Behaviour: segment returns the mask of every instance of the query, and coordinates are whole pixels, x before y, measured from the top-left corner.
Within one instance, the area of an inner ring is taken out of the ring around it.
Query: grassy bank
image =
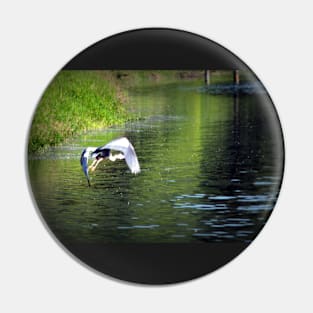
[[[54,79],[48,87],[42,97],[35,113],[30,131],[29,142],[29,152],[37,152],[43,150],[45,147],[58,144],[75,135],[90,129],[99,129],[124,122],[130,118],[123,106],[119,90],[108,81],[101,76],[101,72],[95,71],[61,71]]]

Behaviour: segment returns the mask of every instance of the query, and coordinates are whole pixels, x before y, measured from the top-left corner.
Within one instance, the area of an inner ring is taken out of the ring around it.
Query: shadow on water
[[[278,195],[283,167],[283,146],[280,125],[271,102],[266,93],[250,94],[214,95],[204,92],[192,83],[176,84],[134,88],[129,90],[130,108],[144,119],[128,123],[123,126],[85,134],[66,144],[49,150],[41,158],[29,157],[30,181],[37,204],[48,225],[61,241],[85,243],[144,242],[194,242],[198,241],[219,242],[250,242],[264,225],[272,210]],[[91,178],[92,187],[88,188],[79,163],[80,153],[84,147],[101,145],[120,136],[127,136],[135,147],[142,169],[140,175],[131,175],[124,161],[102,163]]]

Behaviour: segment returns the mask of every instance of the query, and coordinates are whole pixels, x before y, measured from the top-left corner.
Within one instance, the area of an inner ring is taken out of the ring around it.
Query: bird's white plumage
[[[103,146],[102,149],[107,149],[119,151],[123,153],[125,157],[126,162],[132,173],[136,174],[140,172],[140,167],[136,153],[134,148],[127,138],[126,137],[122,137],[114,140]]]
[[[100,151],[106,149],[122,152],[125,158],[126,162],[132,173],[136,174],[140,172],[140,167],[136,153],[134,148],[130,142],[126,137],[123,137],[113,140],[105,145],[97,148],[91,147],[86,148],[84,155],[87,159],[88,161],[88,157],[91,152],[91,158],[95,158],[97,154],[98,153],[94,151]],[[115,159],[122,159],[122,157],[115,157]],[[113,157],[109,157],[111,158],[109,159],[113,161]]]
[[[97,148],[95,147],[88,147],[84,149],[81,155],[80,162],[84,173],[87,179],[89,187],[90,186],[89,173],[88,161],[90,153],[92,158],[96,158],[95,162],[91,166],[91,170],[94,171],[100,161],[106,158],[114,162],[115,160],[120,159],[120,160],[125,158],[126,163],[131,171],[131,173],[136,174],[140,172],[140,167],[134,147],[132,145],[126,137],[121,137],[123,138],[116,139],[103,146]],[[115,150],[121,152],[121,154],[112,155],[110,150]],[[96,157],[100,155],[99,160]],[[101,155],[104,157],[101,160]],[[109,155],[107,154],[109,151]]]

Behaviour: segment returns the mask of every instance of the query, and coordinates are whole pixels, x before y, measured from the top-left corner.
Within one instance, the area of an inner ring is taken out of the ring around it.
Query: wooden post
[[[204,75],[205,84],[208,85],[210,84],[210,70],[205,70]]]
[[[233,82],[235,85],[239,85],[240,81],[239,70],[234,70],[233,73]]]

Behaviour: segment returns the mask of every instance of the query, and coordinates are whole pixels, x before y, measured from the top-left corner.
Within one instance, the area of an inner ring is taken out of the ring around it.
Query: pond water
[[[250,242],[264,225],[271,213],[278,196],[283,168],[283,146],[280,125],[270,99],[264,91],[247,95],[209,94],[200,83],[182,82],[173,84],[157,84],[128,89],[129,109],[140,115],[141,119],[121,126],[82,135],[63,145],[51,149],[39,157],[30,156],[28,161],[30,181],[35,200],[46,222],[56,236],[63,242],[96,243],[137,243],[194,242],[198,241],[217,242]],[[123,160],[102,162],[91,176],[91,185],[89,189],[79,161],[81,152],[86,146],[100,146],[120,136],[126,136],[135,147],[142,171],[137,175],[132,175]]]

